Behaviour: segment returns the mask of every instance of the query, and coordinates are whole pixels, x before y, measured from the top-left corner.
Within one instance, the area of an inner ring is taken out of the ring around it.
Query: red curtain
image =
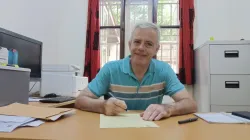
[[[194,8],[194,0],[180,0],[180,13],[180,25],[181,25],[179,33],[180,33],[180,39],[179,58],[179,75],[178,75],[181,82],[184,84],[190,85],[194,83],[194,59],[193,40],[193,24],[195,15]]]
[[[99,35],[100,30],[99,21],[99,0],[89,0],[88,5],[88,20],[87,27],[86,42],[85,61],[84,72],[84,76],[88,77],[89,81],[89,82],[95,77],[98,72],[100,68],[100,54]]]

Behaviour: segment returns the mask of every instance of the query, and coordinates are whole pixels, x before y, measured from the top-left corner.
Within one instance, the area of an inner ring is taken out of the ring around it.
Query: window
[[[179,19],[179,4],[178,0],[160,0],[158,1],[157,10],[157,24],[160,26],[161,30],[160,44],[160,48],[157,54],[157,59],[161,60],[170,64],[173,69],[177,74],[178,72],[178,62],[179,54],[178,56],[179,44],[179,30],[180,26]]]
[[[100,58],[101,62],[101,66],[102,66],[109,61],[116,60],[117,60],[124,57],[124,50],[123,52],[124,46],[124,40],[122,36],[124,33],[122,32],[124,27],[121,26],[121,20],[123,20],[121,15],[123,10],[122,11],[123,0],[100,0],[100,50],[101,56]]]
[[[156,58],[165,62],[169,63],[176,73],[178,73],[178,60],[179,38],[179,30],[180,26],[179,21],[179,1],[177,0],[100,0],[100,15],[101,29],[100,33],[101,61],[101,66],[102,66],[109,61],[121,59],[129,54],[128,42],[131,34],[131,30],[135,23],[139,21],[148,21],[156,23],[160,26],[161,31],[160,44],[160,48],[157,54]]]

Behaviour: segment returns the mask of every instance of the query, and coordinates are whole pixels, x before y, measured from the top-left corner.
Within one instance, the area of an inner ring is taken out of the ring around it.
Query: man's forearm
[[[94,112],[103,114],[104,112],[104,106],[105,100],[99,99],[94,99],[87,96],[82,96],[80,97],[76,100],[75,107],[81,110]]]
[[[186,98],[172,104],[166,104],[167,108],[166,106],[166,109],[170,110],[171,116],[182,115],[183,115],[196,112],[197,111],[197,107],[195,101],[191,100],[193,99]]]

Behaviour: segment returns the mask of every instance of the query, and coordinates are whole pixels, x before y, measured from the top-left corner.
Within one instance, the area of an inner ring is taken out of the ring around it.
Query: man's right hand
[[[118,115],[118,114],[126,111],[127,107],[126,103],[124,101],[120,100],[117,99],[112,97],[105,101],[104,106],[104,114],[108,116],[111,116]]]

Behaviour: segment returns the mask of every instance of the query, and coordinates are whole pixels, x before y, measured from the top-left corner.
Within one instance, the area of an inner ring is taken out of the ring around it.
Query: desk
[[[29,102],[30,105],[38,106],[45,107],[69,107],[67,108],[71,107],[70,108],[74,107],[75,100],[73,100],[69,101],[60,103],[48,103],[34,102]]]
[[[34,128],[23,128],[14,130],[12,133],[0,133],[0,138],[4,138],[8,139],[12,138],[25,139],[46,139],[69,140],[133,140],[239,140],[250,140],[250,125],[242,124],[209,124],[204,121],[200,119],[196,122],[180,125],[176,122],[179,120],[186,119],[193,116],[191,115],[187,115],[175,117],[156,122],[160,127],[158,128],[130,128],[122,129],[124,128],[114,129],[99,129],[99,114],[81,111],[77,110],[75,115],[69,116],[59,120],[55,122],[48,122],[38,127]]]

